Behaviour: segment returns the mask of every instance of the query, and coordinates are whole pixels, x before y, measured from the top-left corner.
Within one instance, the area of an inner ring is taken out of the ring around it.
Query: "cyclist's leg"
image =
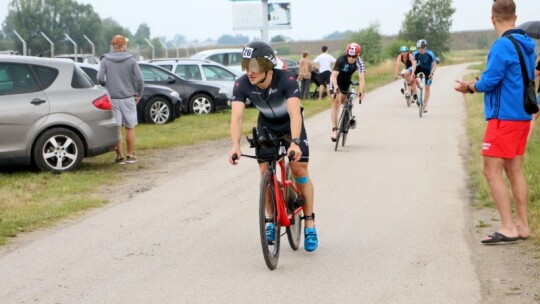
[[[407,91],[410,95],[413,91],[412,90],[412,80],[413,82],[412,73],[412,67],[408,69],[404,69],[404,73],[403,73],[405,81],[406,81],[407,85]]]
[[[417,80],[418,82],[416,75],[419,73],[418,68],[415,71],[414,76],[412,73],[412,66],[411,68],[411,90],[413,98],[416,102],[417,98],[417,89],[418,85]]]
[[[297,162],[290,162],[289,165],[296,180],[296,183],[300,192],[304,198],[303,212],[305,219],[304,223],[305,229],[304,248],[308,251],[314,251],[318,246],[318,240],[316,231],[314,225],[314,214],[313,210],[314,200],[314,187],[310,177],[308,169],[309,153],[309,149],[306,131],[305,130],[304,124],[302,124],[301,141],[300,148],[302,152],[302,158]]]
[[[338,80],[339,93],[335,96],[337,97],[332,101],[331,117],[333,128],[333,130],[339,128],[338,123],[339,107],[344,103],[346,99],[346,95],[348,90],[349,84],[345,85],[342,82],[341,84]]]
[[[331,113],[330,111],[331,117],[332,133],[331,137],[333,141],[335,141],[337,133],[337,117],[339,110],[338,102],[339,98],[339,94],[336,94],[336,98],[334,98],[335,90],[332,83],[329,83],[328,88],[329,86],[329,95],[331,103]]]
[[[432,82],[432,80],[430,79],[426,79],[424,103],[424,112],[427,112],[428,110],[428,106],[430,94],[430,90]],[[431,74],[426,74],[426,75],[430,75]],[[430,71],[428,72],[430,73]]]

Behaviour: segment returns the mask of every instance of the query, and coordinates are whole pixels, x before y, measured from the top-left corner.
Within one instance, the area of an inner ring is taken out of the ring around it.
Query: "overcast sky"
[[[260,31],[233,31],[233,7],[249,3],[261,3],[257,0],[237,2],[227,0],[150,0],[115,1],[111,0],[80,0],[77,2],[91,4],[96,12],[103,18],[111,17],[134,33],[141,23],[147,23],[151,30],[152,37],[163,36],[170,40],[178,33],[190,40],[204,41],[208,38],[216,39],[225,34],[234,35],[241,34],[251,37],[260,36]],[[292,28],[289,30],[270,30],[269,38],[280,34],[298,40],[308,40],[319,39],[333,32],[350,30],[355,31],[365,28],[378,21],[381,33],[390,35],[398,33],[405,15],[410,10],[411,0],[333,0],[329,1],[315,0],[272,0],[268,2],[291,2]],[[453,6],[456,10],[453,17],[452,31],[493,29],[490,21],[492,0],[453,0]],[[518,25],[531,20],[540,20],[540,0],[515,0],[517,5]],[[0,22],[5,19],[7,5],[11,0],[0,0]]]

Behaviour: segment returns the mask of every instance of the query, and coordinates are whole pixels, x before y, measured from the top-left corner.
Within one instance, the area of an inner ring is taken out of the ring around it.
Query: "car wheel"
[[[144,115],[144,122],[148,123],[159,124],[164,124],[171,121],[173,116],[173,112],[172,107],[169,101],[162,97],[155,97],[149,100],[145,108]]]
[[[70,130],[62,128],[53,128],[45,132],[38,137],[33,148],[33,161],[39,170],[57,173],[72,171],[77,169],[80,165],[82,161],[84,153],[83,143],[77,134]]]
[[[189,106],[190,113],[197,114],[208,114],[214,112],[214,105],[213,101],[208,95],[204,94],[197,94],[191,98]]]

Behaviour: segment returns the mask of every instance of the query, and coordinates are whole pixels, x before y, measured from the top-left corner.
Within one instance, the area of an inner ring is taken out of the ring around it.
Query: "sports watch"
[[[301,142],[301,139],[299,138],[294,138],[293,137],[292,142],[299,146]]]

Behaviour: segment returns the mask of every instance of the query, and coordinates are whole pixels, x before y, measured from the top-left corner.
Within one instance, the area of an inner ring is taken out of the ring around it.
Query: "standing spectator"
[[[501,226],[498,230],[480,242],[487,244],[503,242],[512,242],[528,238],[531,234],[528,224],[527,214],[528,196],[528,188],[523,169],[524,165],[524,156],[530,124],[531,116],[525,112],[523,104],[524,89],[520,61],[516,48],[510,39],[505,36],[510,35],[515,39],[523,54],[529,78],[533,80],[535,57],[534,52],[535,42],[521,30],[515,28],[516,18],[516,6],[513,0],[498,0],[492,3],[492,14],[491,21],[500,38],[493,43],[489,53],[486,68],[480,80],[466,83],[456,80],[455,90],[462,93],[484,92],[485,117],[488,122],[484,136],[483,148],[484,168],[484,175],[499,212]],[[511,190],[516,210],[516,220],[513,219],[510,195]],[[510,190],[506,185],[502,174],[504,169],[510,183]]]
[[[299,63],[299,72],[298,79],[300,82],[300,95],[301,99],[307,99],[309,96],[310,87],[311,83],[311,74],[313,63],[308,57],[309,53],[305,50],[302,54],[302,58]]]
[[[126,52],[127,39],[121,35],[117,35],[112,38],[112,45],[113,51],[104,55],[101,61],[99,71],[97,77],[99,83],[106,87],[111,98],[113,111],[113,115],[120,128],[123,124],[126,130],[127,155],[124,160],[122,145],[122,138],[120,138],[116,149],[117,156],[115,162],[119,164],[134,163],[138,160],[134,153],[135,143],[135,127],[138,123],[137,114],[137,105],[144,88],[144,80],[140,69],[134,56]]]
[[[322,98],[324,86],[325,88],[326,86],[327,94],[331,99],[329,88],[330,78],[332,69],[332,65],[336,62],[336,59],[331,55],[327,53],[328,47],[323,45],[322,49],[322,53],[316,57],[313,61],[318,66],[319,70],[319,84],[320,82],[319,91],[319,100],[323,99]]]

